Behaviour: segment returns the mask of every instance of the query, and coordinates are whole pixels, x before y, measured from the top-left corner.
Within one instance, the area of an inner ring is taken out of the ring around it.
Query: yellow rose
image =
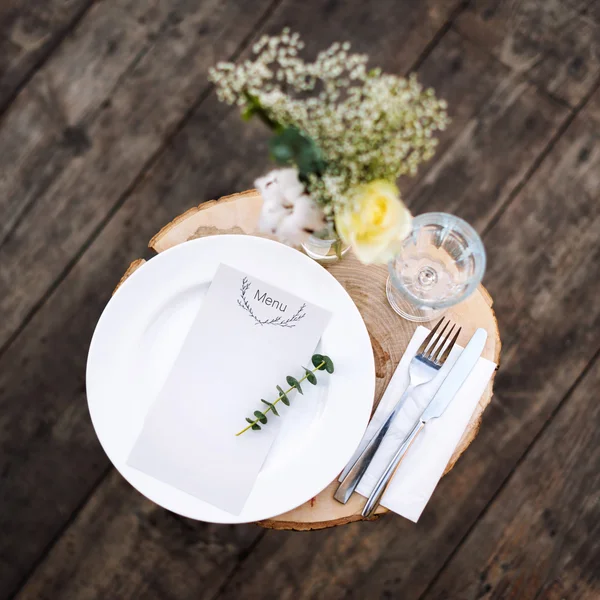
[[[364,263],[387,263],[399,250],[403,239],[411,232],[411,215],[399,196],[399,191],[394,184],[384,180],[377,180],[359,186],[352,190],[346,206],[335,214],[336,229],[343,241],[351,246],[359,260]]]

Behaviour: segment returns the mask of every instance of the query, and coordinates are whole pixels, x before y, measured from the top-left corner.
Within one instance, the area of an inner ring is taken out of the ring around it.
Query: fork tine
[[[442,355],[438,360],[440,365],[443,365],[448,357],[457,340],[462,329],[463,328],[459,328],[455,335]]]
[[[444,351],[447,343],[455,329],[456,325],[454,323],[451,328],[443,339],[439,344],[436,350],[435,354],[430,357],[430,360],[439,365],[442,364],[438,362]]]
[[[417,351],[416,355],[423,355],[430,342],[431,342],[437,330],[440,326],[444,320],[444,316],[440,320],[433,328],[427,336]]]
[[[424,354],[424,358],[431,360],[432,355],[434,354],[438,347],[439,342],[443,337],[446,330],[450,324],[449,320],[445,324],[441,331],[432,342]]]

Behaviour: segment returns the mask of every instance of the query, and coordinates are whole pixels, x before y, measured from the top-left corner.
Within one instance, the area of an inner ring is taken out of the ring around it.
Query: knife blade
[[[434,395],[409,433],[405,438],[373,489],[362,512],[362,516],[371,517],[379,506],[381,499],[397,468],[410,446],[427,422],[442,415],[455,396],[475,366],[485,346],[487,335],[486,330],[479,328],[474,334],[450,370],[440,387]]]
[[[421,416],[420,420],[426,423],[429,419],[440,417],[453,399],[468,376],[475,366],[484,349],[487,338],[487,333],[486,329],[478,328],[450,371],[440,387],[426,407]]]

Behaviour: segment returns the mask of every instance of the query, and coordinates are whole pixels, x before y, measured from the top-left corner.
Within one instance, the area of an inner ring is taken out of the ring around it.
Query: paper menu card
[[[307,365],[330,318],[330,313],[286,291],[226,265],[220,265],[163,388],[147,414],[142,431],[129,456],[127,464],[232,514],[241,512],[279,428],[279,418],[270,415],[268,424],[259,431],[248,431],[237,438],[234,434],[247,425],[245,418],[267,407],[259,400],[273,401],[277,396],[276,385],[284,385],[287,374],[299,378],[303,373],[302,365]]]

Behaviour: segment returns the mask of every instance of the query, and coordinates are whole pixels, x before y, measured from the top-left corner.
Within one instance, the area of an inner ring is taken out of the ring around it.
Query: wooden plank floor
[[[600,411],[600,3],[587,0],[302,0],[3,0],[0,17],[0,600],[205,599],[465,598],[600,599]],[[468,218],[483,236],[490,259],[484,282],[494,298],[504,346],[494,397],[476,441],[442,482],[417,526],[397,517],[306,534],[263,530],[254,525],[218,526],[182,519],[147,502],[112,469],[92,430],[85,399],[85,360],[94,325],[130,259],[145,255],[147,240],[165,223],[197,202],[248,188],[268,167],[264,132],[258,123],[243,124],[236,111],[217,103],[206,70],[219,59],[243,57],[259,34],[278,31],[286,24],[304,35],[309,53],[336,40],[347,40],[391,73],[415,72],[449,102],[453,123],[443,135],[437,155],[416,177],[400,183],[412,211],[444,210]]]

